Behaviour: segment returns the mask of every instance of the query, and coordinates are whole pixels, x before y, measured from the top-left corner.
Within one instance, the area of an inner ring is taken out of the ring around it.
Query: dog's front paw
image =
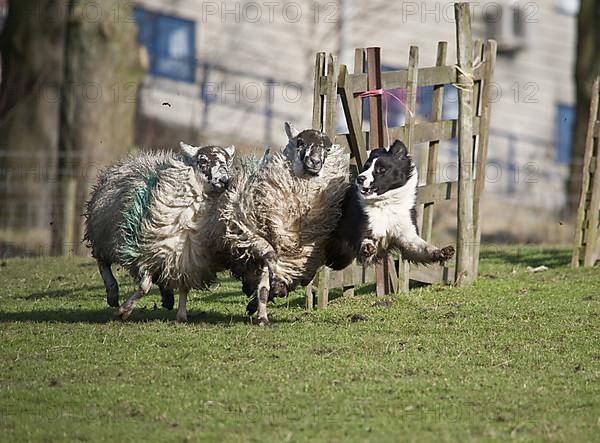
[[[369,239],[365,239],[362,243],[359,253],[359,257],[360,261],[365,262],[371,261],[377,253],[377,249],[376,245],[374,241]]]
[[[444,263],[449,260],[453,257],[455,253],[455,249],[453,246],[449,245],[440,249],[435,260],[441,263]]]

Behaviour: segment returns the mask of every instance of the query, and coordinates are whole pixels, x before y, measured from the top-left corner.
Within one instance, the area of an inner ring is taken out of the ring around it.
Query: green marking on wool
[[[240,165],[245,174],[250,175],[254,174],[256,172],[263,162],[267,163],[264,159],[260,160],[254,155],[248,155],[250,156],[240,158]]]
[[[270,160],[270,149],[267,149],[264,154],[262,158],[260,159],[254,155],[250,155],[245,157],[240,158],[240,165],[244,173],[248,178],[245,186],[248,186],[255,181],[256,175],[261,168],[265,167],[269,164]]]
[[[135,262],[138,258],[140,254],[141,226],[144,218],[148,213],[152,193],[159,180],[159,175],[158,171],[153,171],[144,181],[144,186],[136,187],[132,192],[133,194],[131,204],[123,215],[123,221],[119,228],[121,235],[121,240],[118,247],[118,254],[123,265],[129,265]]]

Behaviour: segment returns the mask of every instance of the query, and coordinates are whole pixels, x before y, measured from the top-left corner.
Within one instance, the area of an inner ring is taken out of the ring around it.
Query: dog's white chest
[[[369,222],[372,235],[378,238],[385,237],[389,231],[394,230],[394,227],[397,221],[396,216],[399,214],[394,214],[394,211],[391,211],[389,207],[381,206],[383,207],[376,206],[368,207]]]
[[[365,201],[365,205],[369,220],[370,227],[372,236],[376,238],[400,237],[404,233],[412,232],[414,229],[411,212],[415,204],[417,179],[416,173],[404,187],[390,191],[380,196]]]

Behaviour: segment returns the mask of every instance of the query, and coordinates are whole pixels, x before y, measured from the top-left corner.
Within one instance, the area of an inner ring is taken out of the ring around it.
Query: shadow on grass
[[[520,245],[506,246],[506,245],[494,247],[493,245],[482,245],[480,258],[486,260],[498,261],[510,264],[516,264],[535,267],[540,265],[544,265],[550,268],[566,266],[570,265],[571,255],[571,251],[563,247],[552,247],[532,244],[530,245]]]
[[[80,323],[101,324],[114,322],[131,323],[144,323],[157,321],[162,322],[175,322],[176,311],[138,309],[125,321],[120,320],[116,315],[116,309],[100,309],[86,310],[64,309],[56,309],[54,310],[44,310],[13,312],[0,312],[0,323],[19,322],[50,323]],[[188,324],[213,324],[217,325],[250,324],[253,323],[248,316],[244,315],[218,312],[214,311],[188,311]],[[274,323],[289,323],[287,319],[278,319]],[[243,306],[240,310],[242,313]]]
[[[354,295],[357,296],[366,296],[374,294],[375,290],[375,283],[368,283],[355,286]],[[290,307],[299,308],[304,308],[306,301],[303,291],[301,294],[292,294],[293,299],[290,300],[289,305]],[[335,300],[343,297],[343,290],[340,288],[331,288],[329,290],[328,299],[330,303]],[[315,297],[315,306],[318,302],[318,297]],[[282,302],[279,304],[283,304],[286,302]]]
[[[79,293],[97,291],[105,296],[105,287],[102,285],[84,285],[76,288],[70,287],[59,289],[51,289],[43,291],[35,292],[25,297],[26,300],[34,300],[48,297],[49,298],[57,298],[77,295]]]
[[[199,296],[199,299],[204,302],[215,302],[229,304],[241,304],[241,300],[246,301],[247,298],[240,289],[234,289],[230,290],[216,292],[204,293]]]

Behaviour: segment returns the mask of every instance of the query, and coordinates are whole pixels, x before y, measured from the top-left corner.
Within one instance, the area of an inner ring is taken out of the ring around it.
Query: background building
[[[341,62],[351,64],[355,47],[381,46],[383,69],[404,68],[411,44],[420,47],[420,66],[434,65],[437,40],[449,41],[448,60],[455,60],[455,33],[453,1],[332,0],[328,1],[296,0],[253,1],[241,0],[202,1],[198,0],[137,0],[134,12],[111,8],[117,22],[137,22],[139,42],[148,53],[148,71],[141,84],[119,85],[123,100],[137,101],[136,144],[140,149],[175,148],[181,139],[192,143],[235,143],[241,152],[264,149],[267,145],[282,146],[285,140],[281,123],[291,119],[299,128],[310,126],[315,53],[320,50],[338,54]],[[484,240],[504,241],[569,242],[573,231],[560,214],[565,202],[565,183],[571,156],[571,135],[573,130],[575,93],[573,74],[575,56],[577,0],[541,0],[534,2],[503,0],[472,2],[474,36],[497,39],[499,52],[496,64],[486,188],[482,203]],[[33,230],[38,230],[41,244],[46,241],[50,218],[49,201],[15,200],[14,207],[27,205],[26,220],[14,220],[8,209],[0,224],[1,238],[10,238],[12,225],[24,227],[28,238]],[[448,142],[442,149],[441,170],[450,180],[456,172],[456,144]],[[457,113],[457,92],[452,86],[445,91],[444,118],[454,118]],[[418,115],[426,119],[430,110],[431,91],[423,90],[418,93]],[[389,124],[402,123],[404,109],[396,103],[389,102]],[[439,229],[452,237],[453,218],[435,217]],[[6,1],[0,0],[0,28],[6,11]],[[338,119],[339,130],[344,130],[345,121]]]
[[[203,138],[218,141],[234,141],[249,146],[279,145],[284,139],[280,124],[286,119],[294,120],[300,126],[309,126],[312,101],[313,60],[315,52],[321,50],[335,52],[350,65],[354,47],[381,46],[384,65],[391,69],[405,66],[410,45],[420,46],[420,66],[434,65],[437,40],[450,42],[449,59],[454,58],[453,2],[332,1],[328,2],[291,1],[269,2],[237,1],[212,2],[139,0],[136,16],[140,27],[140,41],[150,52],[151,68],[142,88],[140,107],[139,143],[144,146],[172,142],[172,137],[160,138],[166,126],[192,129]],[[563,187],[570,158],[571,133],[574,119],[574,85],[572,72],[574,63],[577,2],[572,0],[544,0],[537,2],[473,2],[474,32],[479,38],[495,38],[499,44],[494,87],[496,94],[491,125],[488,192],[531,207],[558,209],[565,203]],[[448,113],[455,113],[456,92],[449,90],[446,95]],[[419,104],[426,114],[428,94],[420,93]]]

